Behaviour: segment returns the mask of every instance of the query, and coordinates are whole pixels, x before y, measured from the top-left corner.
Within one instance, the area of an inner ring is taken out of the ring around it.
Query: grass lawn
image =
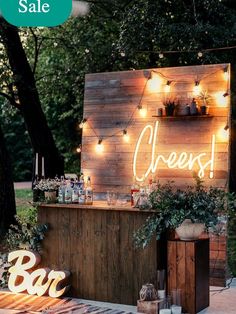
[[[15,191],[16,207],[17,211],[17,215],[23,217],[27,216],[29,209],[33,207],[31,204],[32,202],[32,190],[30,189],[16,189]]]

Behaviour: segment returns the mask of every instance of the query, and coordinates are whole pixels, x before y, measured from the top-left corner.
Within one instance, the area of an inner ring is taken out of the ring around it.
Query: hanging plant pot
[[[181,225],[177,228],[175,230],[181,241],[182,240],[189,241],[198,239],[203,232],[204,232],[205,226],[203,223],[194,223],[189,219],[185,219]]]

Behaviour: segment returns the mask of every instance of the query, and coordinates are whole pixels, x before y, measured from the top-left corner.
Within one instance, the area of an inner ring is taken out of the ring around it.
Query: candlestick
[[[35,164],[35,176],[38,176],[38,153],[36,153]]]
[[[42,177],[46,176],[45,175],[45,171],[44,160],[44,156],[42,156]]]

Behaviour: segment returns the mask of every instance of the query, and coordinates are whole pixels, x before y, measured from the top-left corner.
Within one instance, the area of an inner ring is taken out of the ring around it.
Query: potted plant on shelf
[[[207,188],[205,187],[200,179],[196,177],[196,187],[189,187],[184,190],[174,188],[172,182],[163,185],[159,184],[155,190],[150,193],[149,197],[149,201],[152,207],[152,212],[146,221],[144,225],[137,230],[134,236],[136,246],[141,247],[139,246],[145,247],[151,240],[154,234],[158,240],[161,234],[169,229],[175,229],[180,238],[184,240],[190,240],[198,238],[204,229],[209,230],[216,230],[219,220],[222,215],[227,216],[235,211],[236,207],[236,198],[234,193],[228,193],[222,189],[213,187]]]
[[[165,108],[165,112],[166,116],[174,116],[177,105],[178,104],[174,103],[176,102],[169,99],[165,101],[164,100],[163,104]]]
[[[200,111],[201,115],[207,115],[209,112],[209,104],[208,106],[209,101],[211,98],[211,96],[209,95],[207,90],[202,91],[199,95],[198,98],[198,99],[201,103],[200,107]]]

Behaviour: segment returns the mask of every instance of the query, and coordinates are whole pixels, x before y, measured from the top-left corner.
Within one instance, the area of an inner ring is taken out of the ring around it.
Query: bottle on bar
[[[65,203],[65,185],[64,176],[61,176],[60,183],[60,185],[58,189],[58,203],[62,204]]]
[[[72,201],[72,191],[71,184],[70,180],[67,180],[65,190],[65,202],[66,204],[70,204]]]
[[[79,186],[78,195],[78,200],[79,204],[85,204],[85,196],[84,181],[84,176],[82,172],[81,173],[78,185]]]
[[[79,203],[79,184],[78,180],[75,180],[72,190],[72,203],[77,204],[75,203]]]
[[[91,180],[89,176],[88,177],[87,182],[85,190],[85,203],[88,205],[92,205],[93,203],[93,190],[91,184]]]
[[[133,177],[133,183],[131,187],[131,206],[134,206],[134,193],[138,193],[140,190],[140,188],[137,182],[136,181],[135,177]]]

